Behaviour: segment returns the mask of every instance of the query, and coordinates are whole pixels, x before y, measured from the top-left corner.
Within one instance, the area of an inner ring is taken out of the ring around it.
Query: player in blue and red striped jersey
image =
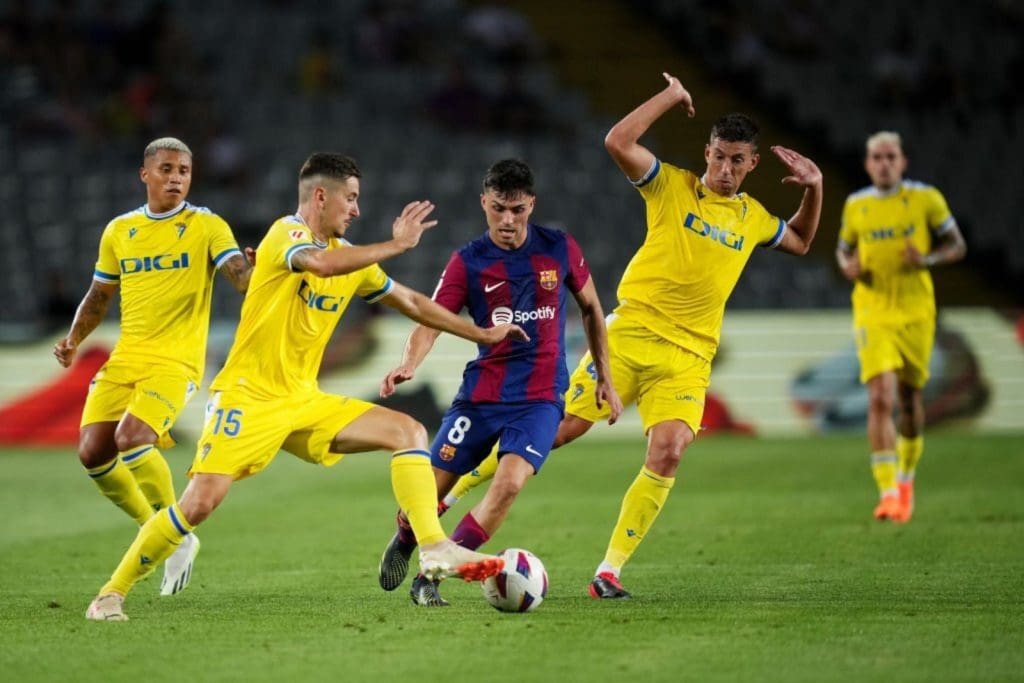
[[[488,227],[487,232],[451,255],[433,299],[456,314],[465,307],[476,324],[485,327],[515,321],[529,334],[529,342],[507,340],[491,347],[481,346],[478,357],[466,365],[461,386],[432,444],[431,455],[440,500],[463,474],[471,472],[498,443],[499,464],[493,482],[482,501],[463,517],[451,538],[464,547],[476,550],[496,532],[527,479],[539,471],[550,451],[564,410],[564,394],[568,386],[565,352],[566,303],[570,293],[579,306],[596,376],[595,403],[610,406],[609,424],[616,420],[623,406],[610,381],[607,337],[603,312],[584,257],[576,241],[566,233],[528,222],[536,201],[531,170],[524,162],[508,159],[492,165],[484,179],[481,201]],[[399,513],[398,530],[382,556],[379,579],[384,590],[395,590],[404,580],[416,540],[406,520]],[[437,331],[420,325],[409,336],[401,364],[382,381],[381,396],[391,396],[397,384],[410,380],[436,341]],[[415,605],[442,606],[449,604],[437,592],[437,583],[417,575],[410,592]]]

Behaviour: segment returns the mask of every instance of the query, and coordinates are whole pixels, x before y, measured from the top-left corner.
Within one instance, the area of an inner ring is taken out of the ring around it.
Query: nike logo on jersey
[[[526,451],[538,457],[542,457],[544,456],[530,445],[527,445],[525,448]]]
[[[504,282],[494,283],[485,285],[484,288],[485,293],[489,293],[500,287],[506,283]]]

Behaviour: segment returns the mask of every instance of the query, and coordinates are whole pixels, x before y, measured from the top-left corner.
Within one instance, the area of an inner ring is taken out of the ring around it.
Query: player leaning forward
[[[419,323],[448,331],[478,343],[495,344],[509,337],[526,338],[519,326],[504,324],[483,330],[388,277],[377,263],[416,246],[423,231],[437,223],[426,219],[434,207],[428,202],[411,202],[393,224],[393,240],[355,247],[342,238],[359,213],[359,171],[352,159],[336,154],[316,153],[305,162],[299,174],[299,209],[274,223],[257,249],[255,266],[232,348],[224,367],[212,383],[206,421],[190,472],[192,480],[179,502],[159,512],[144,525],[114,573],[87,611],[88,619],[124,620],[123,598],[135,583],[174,551],[175,547],[220,504],[234,481],[262,471],[282,448],[311,463],[333,465],[347,453],[386,449],[392,451],[390,480],[400,507],[423,542],[420,557],[421,570],[433,578],[453,576],[480,580],[501,570],[502,560],[461,548],[447,539],[437,519],[435,486],[424,427],[406,415],[357,399],[321,393],[315,380],[325,346],[352,296],[358,295],[370,302],[382,301]]]
[[[619,579],[621,569],[649,531],[675,483],[675,475],[683,453],[700,429],[706,392],[727,300],[756,245],[796,254],[806,253],[818,228],[822,199],[822,176],[814,162],[780,145],[771,149],[791,174],[782,181],[804,187],[802,202],[789,222],[768,213],[761,204],[739,190],[744,179],[758,164],[758,127],[743,114],[730,114],[715,122],[705,149],[706,170],[701,176],[661,161],[637,140],[664,114],[678,105],[692,117],[695,112],[691,95],[675,78],[665,74],[668,86],[618,122],[606,136],[605,147],[646,202],[647,236],[625,271],[617,293],[620,302],[608,323],[611,381],[624,404],[636,401],[648,441],[644,465],[625,495],[605,555],[588,590],[594,598],[629,598]],[[591,399],[595,382],[591,355],[586,354],[571,377],[566,398],[566,413],[555,439],[556,448],[582,436],[597,421],[608,417],[608,407],[598,408]],[[459,494],[480,480],[463,477],[456,490]]]
[[[202,381],[214,274],[219,270],[238,291],[245,292],[252,271],[224,220],[207,209],[186,202],[192,178],[192,153],[180,139],[166,137],[155,140],[145,147],[140,177],[147,190],[147,204],[112,220],[102,234],[93,281],[77,311],[69,334],[56,345],[53,353],[64,368],[70,366],[82,341],[102,322],[114,293],[121,289],[120,337],[109,359],[93,378],[81,418],[79,459],[100,492],[141,525],[176,500],[171,473],[158,448],[173,445],[167,433]],[[166,565],[160,593],[167,596],[185,588],[191,575],[191,564],[199,545],[198,538],[190,534]]]
[[[867,139],[865,169],[873,184],[849,196],[845,204],[836,257],[845,276],[855,283],[852,298],[855,336],[861,368],[860,377],[869,392],[868,437],[872,453],[872,470],[881,497],[873,516],[882,521],[908,522],[914,506],[913,482],[916,465],[923,451],[924,410],[921,391],[926,382],[935,329],[935,297],[929,268],[961,260],[966,252],[965,242],[942,194],[934,187],[902,178],[908,164],[898,133],[881,131]],[[897,399],[899,408],[898,431],[892,416]]]

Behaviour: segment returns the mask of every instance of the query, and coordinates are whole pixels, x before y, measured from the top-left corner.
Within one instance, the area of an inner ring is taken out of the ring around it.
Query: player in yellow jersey
[[[104,318],[113,295],[120,289],[121,301],[120,337],[110,357],[92,381],[81,419],[79,459],[101,492],[141,525],[157,511],[174,503],[175,495],[170,470],[158,448],[173,445],[167,433],[198,387],[203,376],[214,274],[219,270],[238,291],[246,291],[251,270],[227,224],[217,214],[186,202],[192,175],[192,155],[187,145],[174,138],[159,138],[145,148],[140,176],[147,190],[147,204],[112,220],[102,234],[93,281],[78,309],[68,335],[57,343],[53,353],[64,368],[72,363],[79,346]],[[186,587],[199,542],[190,535],[167,564],[160,591],[166,596]]]
[[[965,242],[941,192],[931,186],[903,178],[908,163],[898,133],[882,131],[867,138],[865,168],[873,184],[847,197],[836,256],[843,274],[854,283],[852,298],[855,335],[861,367],[860,380],[867,385],[869,394],[868,435],[874,476],[881,498],[874,512],[875,519],[908,522],[913,514],[915,470],[923,450],[924,411],[921,391],[927,380],[935,327],[935,302],[930,267],[962,260],[966,252]],[[898,430],[893,418],[895,405],[899,407]]]
[[[261,471],[282,448],[311,463],[331,466],[346,454],[384,449],[392,451],[391,476],[394,495],[421,542],[420,569],[433,580],[457,575],[468,580],[485,578],[501,570],[502,560],[462,548],[447,539],[438,521],[436,491],[424,427],[407,415],[352,398],[320,392],[316,378],[325,346],[353,296],[385,303],[417,322],[489,346],[507,338],[528,339],[517,325],[505,324],[483,329],[441,307],[427,297],[391,280],[376,263],[416,247],[423,231],[437,223],[426,219],[435,207],[424,201],[410,203],[393,224],[393,240],[355,247],[342,238],[359,213],[359,170],[352,160],[339,154],[315,153],[305,162],[299,174],[299,207],[295,214],[276,220],[256,251],[256,264],[232,349],[224,366],[212,384],[205,425],[190,472],[192,480],[179,502],[162,510],[144,525],[112,576],[85,614],[93,620],[124,620],[123,599],[133,585],[173,552],[176,546],[221,503],[233,482]]]
[[[617,292],[619,300],[608,325],[611,379],[624,404],[636,401],[648,440],[645,464],[626,494],[603,561],[588,589],[594,598],[630,598],[620,581],[620,571],[650,529],[673,486],[681,455],[699,432],[712,361],[718,345],[725,304],[755,246],[763,246],[794,254],[806,253],[818,227],[822,199],[822,176],[814,162],[787,148],[776,146],[771,149],[791,174],[782,180],[805,188],[800,206],[788,221],[769,214],[760,203],[739,190],[744,178],[759,164],[757,124],[742,114],[729,114],[714,124],[705,152],[706,169],[701,176],[663,162],[637,141],[658,118],[678,105],[692,117],[695,112],[691,95],[674,77],[664,74],[668,86],[618,122],[605,137],[605,148],[646,201],[647,236],[624,273]],[[585,354],[571,378],[566,398],[566,412],[554,445],[570,443],[608,415],[608,408],[598,409],[592,400],[595,378],[591,356]],[[468,475],[460,481],[456,496],[485,478]],[[487,476],[494,466],[486,461],[477,472]]]

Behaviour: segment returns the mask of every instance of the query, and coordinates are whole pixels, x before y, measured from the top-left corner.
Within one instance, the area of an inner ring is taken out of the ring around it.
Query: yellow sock
[[[119,458],[115,458],[112,462],[92,468],[87,468],[87,473],[99,489],[101,493],[129,515],[140,525],[144,524],[153,514],[153,510],[132,474]]]
[[[437,516],[437,490],[428,452],[417,448],[395,452],[391,460],[391,478],[393,491],[400,508],[406,515],[420,545],[425,546],[440,542],[446,538]]]
[[[493,478],[498,465],[498,458],[497,454],[498,448],[496,444],[490,454],[470,473],[462,476],[457,482],[451,491],[447,496],[455,500],[460,499],[470,492],[475,487]]]
[[[911,438],[900,436],[897,441],[897,450],[899,461],[899,479],[902,481],[913,481],[915,470],[923,452],[924,445],[923,436],[919,436]]]
[[[605,555],[605,562],[619,570],[635,551],[654,522],[665,502],[675,482],[675,478],[662,477],[644,466],[625,495],[618,520]]]
[[[871,463],[873,475],[881,497],[885,497],[898,494],[897,479],[897,455],[891,451],[880,451],[871,454]]]
[[[142,492],[154,510],[163,509],[173,504],[176,500],[171,472],[165,459],[157,448],[148,444],[120,455],[123,463],[128,466]]]
[[[108,583],[101,589],[100,594],[114,592],[125,596],[137,582],[148,575],[164,560],[171,555],[184,538],[194,527],[188,523],[177,504],[173,504],[156,514],[142,526],[133,542],[123,557]]]

